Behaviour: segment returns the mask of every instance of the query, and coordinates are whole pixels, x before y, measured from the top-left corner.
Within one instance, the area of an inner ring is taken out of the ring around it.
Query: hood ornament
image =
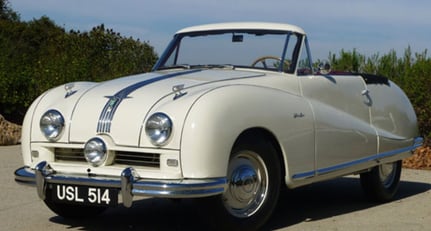
[[[184,84],[179,84],[181,85],[176,85],[172,87],[172,91],[176,94],[175,95],[173,99],[175,100],[187,94],[187,92],[182,92],[182,91],[184,88]]]
[[[65,88],[66,92],[65,98],[67,98],[76,93],[77,91],[78,90],[73,90],[74,86],[75,87],[74,83],[68,83],[64,85],[64,90]]]

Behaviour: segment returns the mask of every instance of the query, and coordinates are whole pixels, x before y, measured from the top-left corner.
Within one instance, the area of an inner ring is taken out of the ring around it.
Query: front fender
[[[287,153],[292,155],[290,167],[297,168],[311,170],[314,166],[314,140],[313,116],[308,103],[301,97],[282,91],[270,88],[246,85],[230,85],[211,90],[197,99],[187,114],[182,131],[180,148],[182,169],[184,177],[199,178],[226,176],[229,157],[235,141],[242,132],[250,128],[262,128],[272,133],[281,147],[287,173],[289,174]],[[289,151],[285,150],[289,145]]]
[[[30,166],[32,161],[31,158],[31,137],[33,121],[34,113],[37,106],[47,93],[49,91],[45,92],[32,102],[25,115],[22,126],[21,143],[21,149],[24,165]]]
[[[74,105],[77,99],[89,88],[95,85],[95,83],[89,82],[74,82],[74,91],[69,96],[67,90],[65,90],[65,85],[61,85],[46,91],[33,101],[27,111],[23,121],[21,144],[22,153],[24,164],[29,166],[34,165],[31,158],[31,142],[46,142],[47,140],[40,131],[39,122],[41,116],[49,109],[57,109],[61,111],[66,121],[71,121],[69,119],[74,107],[69,105]],[[69,126],[66,125],[64,134],[59,141],[64,142],[68,142],[68,132]]]

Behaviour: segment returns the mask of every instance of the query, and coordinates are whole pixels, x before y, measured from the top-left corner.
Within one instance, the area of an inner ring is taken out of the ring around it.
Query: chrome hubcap
[[[389,188],[394,182],[395,177],[396,169],[397,168],[396,163],[386,163],[388,164],[383,164],[379,166],[379,174],[382,184],[385,188]]]
[[[258,210],[266,199],[268,188],[268,172],[262,158],[256,153],[250,151],[246,151],[240,153],[233,157],[229,163],[228,176],[229,183],[226,191],[223,195],[223,201],[226,208],[233,216],[242,218],[251,216]]]

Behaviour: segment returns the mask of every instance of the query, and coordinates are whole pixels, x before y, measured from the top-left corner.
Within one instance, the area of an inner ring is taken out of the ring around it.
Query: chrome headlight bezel
[[[44,113],[40,119],[39,124],[40,129],[42,133],[45,137],[48,140],[52,142],[59,140],[64,132],[65,122],[63,115],[59,112],[59,111],[51,109]]]
[[[158,112],[150,116],[147,120],[145,126],[145,131],[147,136],[152,144],[156,146],[162,146],[166,144],[169,140],[171,136],[172,132],[173,125],[172,121],[169,116],[164,113]]]
[[[105,143],[102,139],[96,137],[89,140],[85,143],[84,148],[84,154],[86,161],[92,165],[92,166],[96,167],[100,166],[105,163],[108,158],[108,154],[107,147]]]

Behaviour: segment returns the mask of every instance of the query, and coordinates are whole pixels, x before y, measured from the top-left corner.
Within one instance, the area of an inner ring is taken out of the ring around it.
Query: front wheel
[[[360,176],[360,181],[363,189],[365,193],[368,198],[374,201],[381,202],[386,202],[392,200],[394,196],[397,191],[400,180],[402,165],[402,160],[394,162],[384,164],[374,167],[370,172],[362,173]]]
[[[281,169],[279,160],[275,150],[269,143],[261,142],[242,142],[235,146],[232,151],[228,167],[228,186],[225,192],[221,195],[205,199],[210,202],[215,215],[213,218],[215,222],[220,230],[256,230],[268,220],[278,201],[281,182]]]

